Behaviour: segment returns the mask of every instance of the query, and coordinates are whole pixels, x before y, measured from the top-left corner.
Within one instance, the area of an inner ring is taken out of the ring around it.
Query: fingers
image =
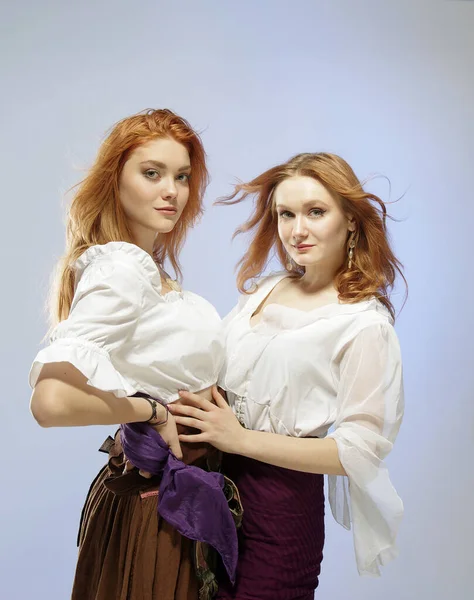
[[[154,426],[155,430],[159,433],[163,440],[167,445],[176,458],[181,460],[183,456],[178,437],[178,433],[176,425],[176,419],[171,411],[167,423],[160,426]]]
[[[213,403],[207,400],[196,394],[191,393],[186,391],[179,391],[179,397],[186,401],[187,404],[195,407],[205,411],[211,411],[214,407]],[[170,403],[169,407],[173,405]]]
[[[187,405],[175,404],[170,404],[168,408],[170,412],[174,415],[179,414],[186,414],[191,416],[191,411],[196,411],[200,410]]]
[[[139,470],[139,475],[147,479],[150,479],[152,476],[152,474],[148,472],[141,470]]]
[[[193,428],[203,431],[205,424],[202,420],[181,416],[176,416],[175,419],[176,423],[182,425]]]
[[[169,445],[169,447],[174,456],[180,460],[182,460],[183,456],[178,436],[175,440],[174,438]]]
[[[169,408],[170,412],[176,417],[180,416],[193,418],[201,421],[206,419],[207,413],[202,409],[191,406],[185,405],[175,404]]]
[[[178,439],[182,442],[193,443],[198,443],[207,442],[207,436],[203,433],[199,434],[192,435],[186,434],[180,434]]]
[[[229,406],[228,405],[225,399],[218,390],[216,386],[212,386],[212,396],[215,400],[216,404],[219,408],[226,408]]]
[[[128,459],[126,459],[124,465],[123,474],[126,474],[132,470],[136,468],[135,467]],[[148,472],[141,470],[139,470],[139,475],[149,480],[152,476],[152,474]]]
[[[225,390],[219,386],[215,386],[217,387],[217,390],[226,401],[227,403],[227,395]]]

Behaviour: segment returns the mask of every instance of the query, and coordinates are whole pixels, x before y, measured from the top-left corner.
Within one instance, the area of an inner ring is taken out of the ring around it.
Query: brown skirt
[[[92,484],[83,509],[78,541],[79,553],[71,600],[197,600],[199,596],[199,585],[193,565],[193,542],[182,536],[157,513],[159,479],[155,477],[148,480],[139,475],[136,469],[123,474],[124,458],[118,433],[110,447],[108,464],[101,470]],[[183,443],[184,462],[204,467],[206,448],[186,448]]]

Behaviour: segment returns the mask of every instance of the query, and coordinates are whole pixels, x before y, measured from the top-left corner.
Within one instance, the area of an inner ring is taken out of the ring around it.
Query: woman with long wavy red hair
[[[150,110],[124,119],[116,124],[100,148],[95,164],[78,188],[70,208],[67,230],[67,251],[59,270],[54,326],[50,345],[38,353],[31,370],[31,412],[42,427],[55,427],[121,424],[120,431],[103,446],[110,459],[92,484],[82,514],[79,541],[80,547],[72,600],[106,600],[197,599],[201,585],[203,599],[212,592],[212,583],[205,571],[206,564],[195,565],[193,541],[219,549],[231,576],[235,570],[237,541],[220,474],[206,471],[208,447],[181,448],[176,423],[167,406],[179,399],[178,390],[186,389],[209,401],[223,360],[222,323],[216,311],[205,299],[181,289],[164,271],[165,258],[180,276],[178,255],[187,233],[202,213],[203,194],[208,180],[204,150],[200,138],[185,120],[168,110]],[[199,582],[196,566],[201,566]]]
[[[224,599],[312,600],[318,582],[324,542],[324,511],[323,474],[329,475],[329,499],[335,519],[348,529],[352,524],[357,565],[361,574],[379,575],[379,568],[396,555],[395,539],[404,507],[391,483],[383,461],[392,448],[401,423],[403,411],[402,367],[398,340],[393,327],[394,308],[388,296],[398,274],[403,278],[401,268],[388,243],[385,205],[379,197],[366,192],[349,165],[335,154],[301,154],[242,185],[225,202],[236,203],[251,195],[256,196],[254,215],[237,231],[254,233],[248,249],[241,261],[237,284],[242,293],[239,303],[226,319],[226,361],[220,376],[220,386],[226,391],[229,405],[215,392],[216,405],[187,392],[181,394],[187,405],[171,408],[179,424],[199,429],[201,433],[180,435],[181,442],[209,442],[226,453],[222,468],[238,485],[244,510],[235,588],[224,576],[218,597]],[[281,273],[259,278],[274,250],[285,268]]]

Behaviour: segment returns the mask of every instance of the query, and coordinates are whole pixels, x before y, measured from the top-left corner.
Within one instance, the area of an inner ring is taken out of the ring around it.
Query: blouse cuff
[[[354,440],[347,440],[336,433],[329,436],[334,438],[338,446],[340,461],[348,476],[329,476],[329,499],[331,510],[336,521],[347,529],[353,528],[353,536],[357,567],[360,575],[371,576],[380,576],[380,567],[385,565],[397,556],[396,538],[403,513],[403,504],[392,484],[385,464],[373,454],[354,449]]]
[[[57,362],[69,362],[87,378],[88,385],[106,392],[111,392],[118,397],[125,397],[133,395],[137,390],[116,370],[111,361],[107,351],[91,342],[75,338],[58,338],[37,354],[30,371],[29,382],[32,388],[36,385],[41,369],[45,364]]]

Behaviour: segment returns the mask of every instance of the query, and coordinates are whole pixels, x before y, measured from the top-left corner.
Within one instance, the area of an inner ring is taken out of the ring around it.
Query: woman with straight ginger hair
[[[395,541],[404,506],[391,483],[384,460],[393,447],[403,416],[403,390],[400,348],[393,326],[394,308],[388,296],[402,267],[389,246],[385,221],[387,211],[381,199],[365,191],[349,165],[335,154],[301,154],[240,186],[225,202],[233,204],[253,195],[256,199],[253,215],[237,232],[252,232],[250,245],[240,264],[237,283],[242,295],[238,304],[225,320],[226,358],[218,383],[226,392],[229,405],[214,391],[215,405],[192,394],[181,393],[187,404],[172,407],[177,423],[200,430],[199,434],[181,434],[180,441],[210,443],[225,452],[222,470],[238,484],[244,511],[235,588],[223,575],[218,599],[312,600],[319,579],[324,540],[324,505],[323,474],[329,475],[329,498],[334,518],[348,530],[352,525],[357,566],[360,574],[379,575],[379,568],[396,555]],[[273,249],[286,269],[280,273],[260,278]]]
[[[223,359],[222,323],[216,311],[205,299],[181,289],[163,270],[166,258],[180,276],[178,255],[187,233],[202,213],[203,196],[208,180],[204,150],[199,136],[185,120],[168,110],[149,110],[118,122],[101,146],[95,163],[76,193],[70,209],[67,230],[67,252],[61,265],[55,315],[57,323],[51,335],[51,344],[37,354],[29,378],[32,387],[31,412],[42,427],[56,427],[121,424],[121,430],[102,447],[110,458],[92,484],[82,514],[79,536],[79,555],[72,596],[72,600],[197,600],[200,585],[193,565],[193,540],[209,542],[220,550],[231,574],[237,557],[235,529],[222,488],[222,475],[204,471],[208,446],[194,447],[179,442],[177,425],[167,406],[179,399],[178,390],[187,389],[203,399],[212,400],[211,388],[216,382]],[[220,532],[212,523],[220,518]],[[83,456],[83,448],[73,453]]]

